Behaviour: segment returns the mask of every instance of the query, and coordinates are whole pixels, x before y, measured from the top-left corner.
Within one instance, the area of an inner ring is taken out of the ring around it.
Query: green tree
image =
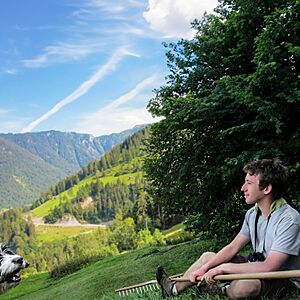
[[[138,248],[142,248],[146,246],[153,245],[155,243],[154,240],[153,236],[152,236],[150,231],[147,229],[143,229],[139,231],[137,235],[137,246]]]
[[[111,244],[115,244],[117,247],[119,251],[121,251],[133,249],[136,247],[136,227],[133,219],[131,218],[127,218],[123,220],[121,215],[117,215],[113,222],[112,223],[109,227],[111,231],[110,242]]]
[[[156,97],[150,101],[149,108],[153,115],[165,117],[162,121],[153,125],[147,147],[147,157],[145,166],[152,189],[153,196],[163,207],[165,214],[180,214],[189,216],[188,223],[191,228],[229,239],[237,232],[246,207],[239,191],[243,179],[242,166],[250,160],[262,158],[279,157],[289,166],[291,171],[289,193],[299,205],[300,195],[299,191],[300,123],[300,89],[299,72],[300,64],[299,17],[300,1],[254,1],[223,0],[218,8],[220,15],[206,16],[203,20],[194,22],[193,27],[198,31],[193,40],[182,40],[175,44],[168,45],[167,60],[170,71],[167,85],[156,90]]]

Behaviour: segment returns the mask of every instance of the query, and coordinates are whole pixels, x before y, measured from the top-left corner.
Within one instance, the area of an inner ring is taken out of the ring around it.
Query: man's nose
[[[245,182],[241,187],[241,191],[244,191],[245,189]]]

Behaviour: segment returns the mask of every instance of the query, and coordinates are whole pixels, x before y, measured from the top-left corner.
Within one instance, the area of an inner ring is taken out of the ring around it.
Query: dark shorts
[[[263,279],[265,280],[260,280],[261,282],[261,288],[260,295],[263,296],[277,296],[280,300],[280,297],[285,295],[286,293],[291,292],[296,292],[297,288],[293,282],[288,279],[275,279],[267,280]]]
[[[261,282],[261,287],[260,296],[275,296],[280,297],[284,295],[288,292],[298,291],[297,290],[297,288],[293,282],[288,279],[272,279],[266,280],[268,279],[262,279]],[[248,260],[246,256],[236,255],[232,260],[233,263],[246,263]]]

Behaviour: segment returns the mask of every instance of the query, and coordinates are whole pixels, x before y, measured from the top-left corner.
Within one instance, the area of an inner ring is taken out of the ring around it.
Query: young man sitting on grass
[[[242,228],[232,242],[227,245],[217,253],[206,252],[185,272],[184,277],[189,278],[191,282],[175,282],[168,278],[162,267],[158,267],[156,273],[157,281],[161,285],[164,298],[178,294],[205,279],[207,285],[203,292],[215,291],[226,294],[231,299],[256,299],[263,295],[269,296],[274,295],[282,295],[288,291],[300,289],[300,278],[261,280],[257,279],[245,280],[236,280],[218,285],[214,281],[214,276],[221,274],[265,272],[300,269],[300,214],[289,205],[282,197],[287,179],[287,168],[283,166],[279,160],[265,159],[251,162],[245,165],[243,169],[246,173],[245,182],[241,188],[245,198],[246,203],[253,206],[246,213]],[[245,245],[251,242],[253,249],[253,254],[248,257],[237,255]],[[201,281],[196,280],[200,277]]]

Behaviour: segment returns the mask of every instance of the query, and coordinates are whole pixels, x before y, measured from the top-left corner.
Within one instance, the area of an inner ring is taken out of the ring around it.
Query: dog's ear
[[[2,255],[6,254],[11,254],[8,252],[12,252],[11,251],[7,243],[1,243],[0,246],[0,255],[4,256]]]
[[[0,249],[3,253],[8,247],[9,246],[5,243],[1,243],[0,245]]]

